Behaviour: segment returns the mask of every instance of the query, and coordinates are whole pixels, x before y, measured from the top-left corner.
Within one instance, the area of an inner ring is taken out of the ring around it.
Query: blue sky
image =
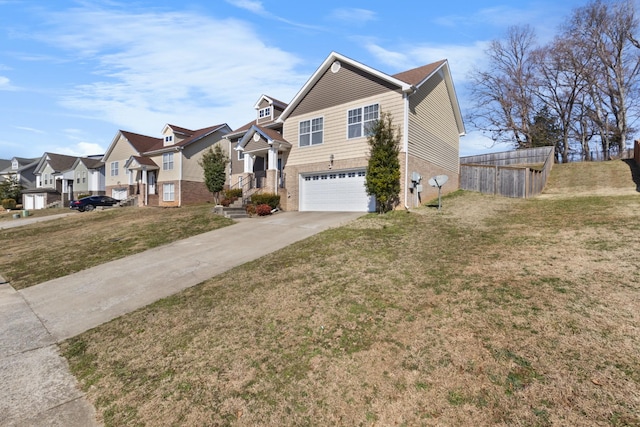
[[[145,0],[131,1],[103,0],[87,1],[0,0],[0,158],[39,157],[45,152],[75,155],[103,154],[119,129],[158,137],[165,123],[196,129],[227,122],[234,129],[256,117],[252,107],[263,93],[288,103],[332,50],[386,73],[392,74],[442,59],[448,58],[463,114],[468,113],[468,74],[476,67],[486,67],[483,51],[490,40],[502,37],[509,25],[530,23],[542,41],[550,39],[574,8],[584,5],[587,1],[569,0],[508,1],[490,0],[450,0],[445,2],[331,1],[318,2],[254,0]],[[461,155],[508,149],[508,145],[493,147],[467,123],[467,136],[461,138]]]

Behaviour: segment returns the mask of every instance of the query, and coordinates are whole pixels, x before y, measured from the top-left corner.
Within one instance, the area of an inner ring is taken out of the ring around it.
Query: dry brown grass
[[[212,213],[212,205],[205,205],[180,208],[116,208],[80,213],[75,211],[64,217],[20,227],[0,230],[0,273],[14,288],[19,289],[34,285],[160,245],[215,229],[233,222]],[[44,216],[51,213],[69,213],[69,209],[47,209],[33,212],[35,216]]]
[[[66,356],[106,425],[225,425],[240,426],[307,425],[382,426],[401,425],[640,426],[640,195],[516,200],[462,193],[445,198],[443,213],[427,208],[418,212],[366,217],[350,225],[325,232],[79,336],[62,345]]]

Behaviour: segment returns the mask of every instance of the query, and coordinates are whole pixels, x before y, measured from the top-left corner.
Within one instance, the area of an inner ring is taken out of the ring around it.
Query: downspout
[[[178,149],[176,151],[178,152],[180,157],[179,168],[179,178],[178,182],[179,186],[179,195],[178,206],[181,207],[182,205],[181,200],[182,202],[182,191],[181,187],[183,176],[183,159],[182,150]]]
[[[403,125],[404,129],[403,134],[403,145],[405,152],[405,172],[404,195],[404,204],[405,210],[409,210],[408,201],[408,167],[409,163],[408,142],[409,116],[409,97],[410,93],[404,91],[404,112]]]

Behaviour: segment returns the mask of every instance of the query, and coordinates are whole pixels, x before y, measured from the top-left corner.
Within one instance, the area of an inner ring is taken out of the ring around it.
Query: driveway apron
[[[360,213],[312,212],[284,212],[271,216],[239,220],[236,224],[179,241],[15,292],[8,284],[0,284],[0,382],[4,385],[0,390],[0,425],[30,426],[34,425],[87,426],[95,425],[95,410],[83,397],[76,380],[70,373],[65,359],[60,356],[56,343],[204,281],[234,267],[253,260],[332,227],[340,226],[359,217]]]

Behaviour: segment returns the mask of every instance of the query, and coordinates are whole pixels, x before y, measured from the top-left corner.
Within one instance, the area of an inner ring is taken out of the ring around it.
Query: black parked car
[[[81,212],[94,210],[98,206],[112,206],[120,202],[120,201],[111,197],[105,196],[89,196],[76,200],[72,200],[69,205],[70,209],[76,209]]]

